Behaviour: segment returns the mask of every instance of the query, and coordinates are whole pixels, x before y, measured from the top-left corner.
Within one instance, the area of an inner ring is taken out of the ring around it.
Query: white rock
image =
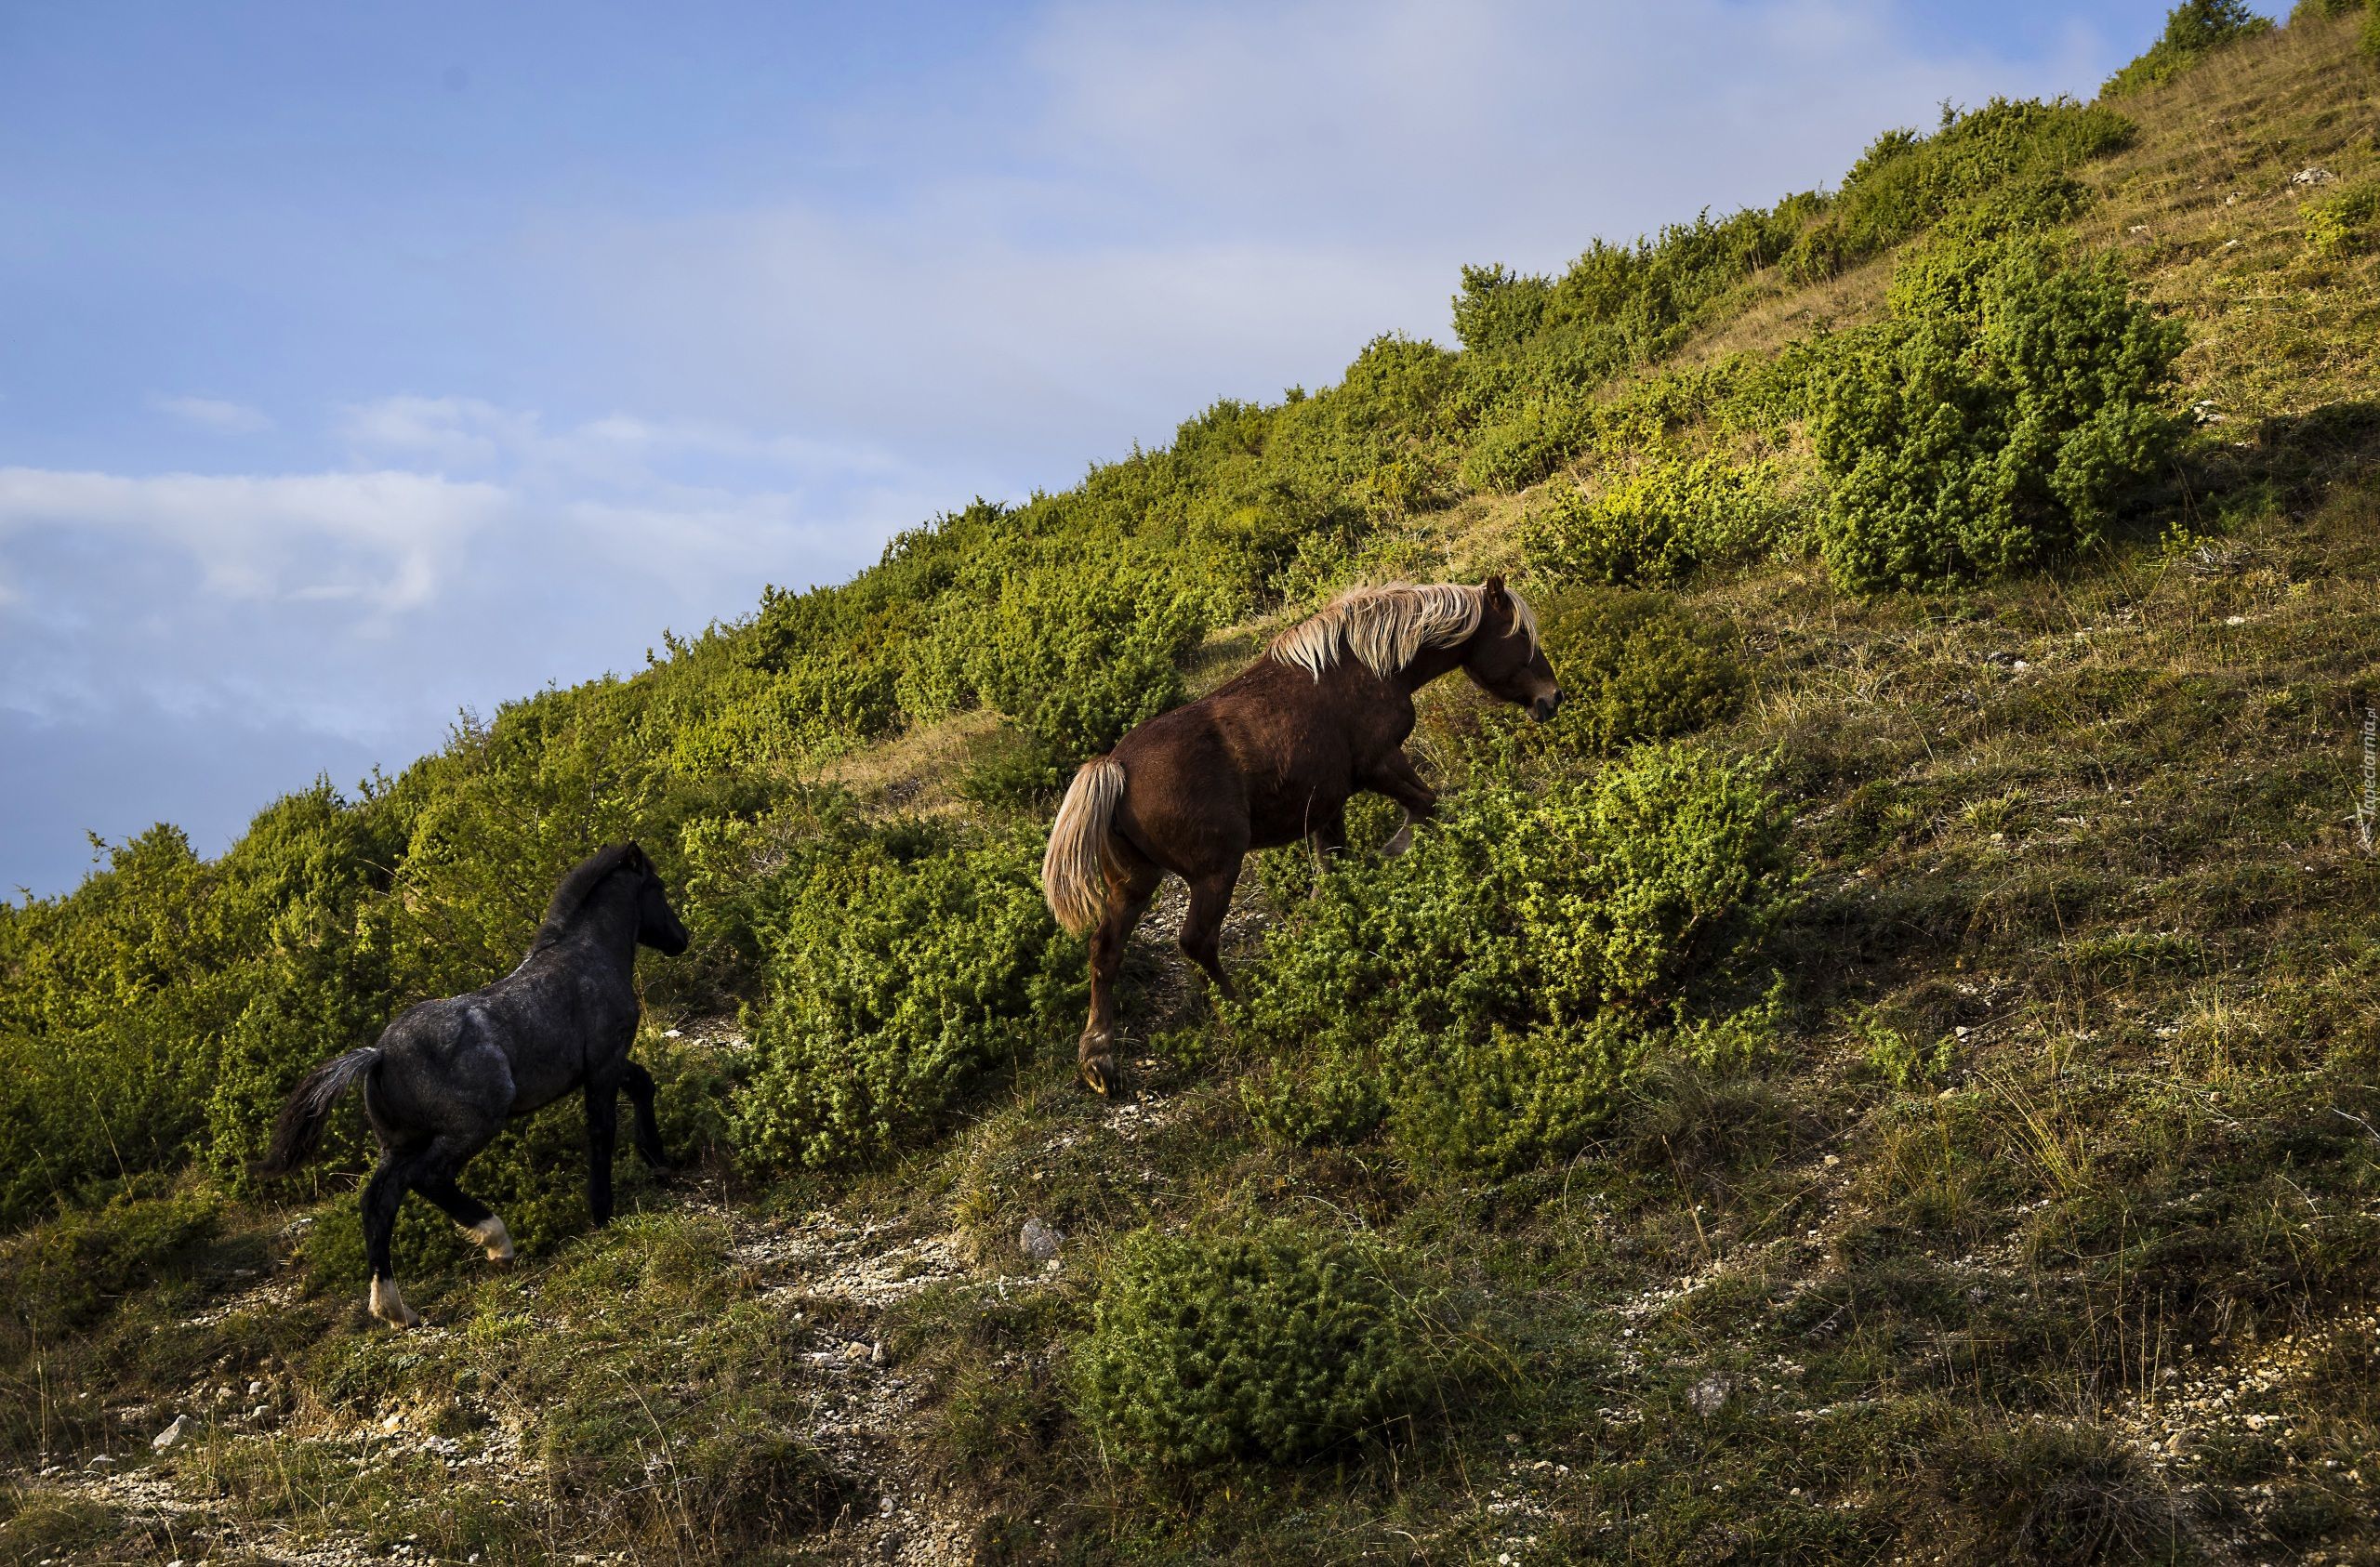
[[[187,1425],[187,1416],[178,1416],[173,1422],[152,1439],[152,1448],[161,1452],[171,1448],[180,1441],[185,1433]]]
[[[1696,1384],[1689,1391],[1688,1402],[1697,1414],[1706,1418],[1715,1416],[1724,1409],[1733,1390],[1732,1384],[1726,1376],[1714,1373]]]
[[[1057,1258],[1063,1238],[1062,1233],[1038,1218],[1027,1218],[1020,1232],[1019,1244],[1024,1253],[1035,1261],[1047,1263]]]

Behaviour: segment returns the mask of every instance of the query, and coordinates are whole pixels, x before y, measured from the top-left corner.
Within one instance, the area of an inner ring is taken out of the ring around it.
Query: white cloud
[[[689,419],[656,420],[618,412],[555,429],[536,412],[508,409],[474,398],[398,395],[339,408],[337,431],[350,452],[368,462],[399,459],[527,477],[544,485],[647,488],[667,482],[665,471],[690,462],[728,462],[813,479],[826,476],[892,478],[904,467],[895,457],[871,445],[837,443],[786,435],[765,435],[721,423]]]
[[[468,398],[400,395],[338,408],[334,428],[364,467],[350,472],[137,476],[17,467],[0,468],[0,614],[70,639],[90,636],[101,618],[167,645],[198,643],[235,665],[237,647],[197,637],[209,613],[196,599],[254,606],[252,624],[229,635],[264,642],[339,606],[354,606],[332,633],[386,640],[401,617],[423,622],[409,637],[443,637],[455,595],[520,599],[523,619],[507,636],[551,622],[548,605],[584,598],[587,585],[646,606],[634,634],[743,613],[768,580],[797,584],[848,573],[889,533],[932,514],[950,497],[881,452],[693,420],[655,420],[620,413],[555,429],[537,413]],[[74,552],[75,537],[131,544],[150,589],[94,571],[105,555]],[[79,686],[56,668],[37,681],[21,666],[13,681],[20,707],[49,711]],[[167,559],[188,567],[157,573]]]
[[[1617,240],[1835,180],[1881,129],[1933,123],[1937,103],[2087,85],[2094,75],[2088,36],[2069,29],[2020,62],[1914,45],[1892,7],[1859,0],[1569,6],[1548,0],[1292,0],[1287,4],[1060,5],[1035,18],[1022,59],[992,102],[920,109],[914,97],[845,113],[840,142],[888,170],[863,204],[804,189],[668,216],[550,216],[525,236],[520,260],[555,309],[660,402],[695,415],[733,415],[1012,472],[1053,486],[1135,441],[1157,441],[1214,395],[1274,398],[1286,384],[1329,381],[1378,331],[1448,336],[1448,302],[1466,261],[1556,270],[1595,236]]]
[[[170,474],[150,478],[8,467],[0,470],[0,536],[42,528],[110,531],[183,552],[200,568],[202,586],[218,596],[262,601],[301,591],[361,598],[384,612],[417,608],[431,598],[441,571],[469,534],[496,521],[509,509],[509,496],[498,487],[402,471],[266,476]],[[298,580],[308,571],[329,573],[326,580]]]
[[[536,437],[537,415],[503,409],[477,398],[398,395],[340,408],[337,426],[342,440],[359,451],[396,455],[460,469],[484,469]]]
[[[1558,265],[1596,236],[1621,241],[1711,207],[1720,212],[1835,180],[1875,134],[1897,123],[1930,126],[1942,99],[1976,103],[1993,91],[2042,92],[2091,80],[2086,37],[2063,33],[2028,62],[1919,45],[1880,0],[1674,0],[1660,6],[1553,0],[1292,0],[1287,4],[1064,5],[1050,13],[1029,53],[1042,78],[1045,112],[1031,133],[1035,147],[1087,174],[1128,180],[1154,209],[1277,232],[1329,230],[1404,252],[1424,247],[1443,257],[1443,291],[1450,293],[1457,261],[1492,259],[1495,247],[1525,249],[1530,266]]]
[[[275,421],[260,410],[236,402],[199,396],[162,396],[152,399],[152,404],[160,411],[188,423],[225,434],[257,434],[273,429]]]

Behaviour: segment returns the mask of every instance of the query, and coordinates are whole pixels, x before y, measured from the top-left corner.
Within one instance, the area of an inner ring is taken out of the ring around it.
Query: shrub
[[[2380,179],[2353,182],[2320,199],[2306,204],[2301,210],[2306,225],[2305,235],[2307,247],[2318,257],[2335,257],[2369,247],[2380,233]]]
[[[1944,1034],[1929,1049],[1923,1046],[1879,1011],[1871,1009],[1861,1014],[1855,1027],[1866,1064],[1878,1077],[1900,1090],[1939,1080],[1950,1070],[1954,1037]]]
[[[1302,905],[1267,932],[1266,955],[1236,1015],[1276,1059],[1247,1080],[1242,1095],[1261,1127],[1288,1141],[1347,1141],[1384,1126],[1403,1152],[1435,1164],[1506,1170],[1574,1151],[1604,1122],[1646,1061],[1677,1054],[1712,1066],[1742,1060],[1772,1033],[1779,1016],[1761,952],[1790,894],[1782,804],[1766,789],[1765,762],[1726,763],[1676,745],[1646,747],[1596,779],[1540,785],[1503,777],[1449,803],[1396,862],[1342,860]]]
[[[1437,488],[1431,475],[1446,433],[1445,416],[1461,364],[1458,356],[1432,343],[1391,334],[1373,339],[1349,366],[1340,386],[1320,396],[1295,398],[1282,413],[1278,456],[1322,480],[1396,510],[1433,495]],[[1385,468],[1397,475],[1386,491],[1378,490],[1373,481]]]
[[[982,603],[967,613],[947,613],[902,678],[904,704],[919,718],[977,700],[1010,717],[1037,760],[1044,787],[1064,778],[1086,757],[1110,749],[1123,732],[1181,701],[1183,689],[1178,661],[1206,630],[1205,608],[1166,572],[1130,565],[1128,557],[1065,565],[1046,562],[988,578],[982,584]]]
[[[1946,219],[1988,214],[2003,226],[2037,228],[2068,220],[2087,205],[2088,194],[2068,171],[2129,145],[2136,130],[2127,119],[2100,105],[1996,99],[1964,116],[1946,110],[1941,125],[1931,138],[1903,128],[1882,135],[1846,175],[1842,189],[1824,216],[1804,230],[1784,260],[1788,273],[1799,282],[1811,282],[1904,241]]]
[[[2164,32],[2149,49],[2112,75],[2101,89],[2104,96],[2114,97],[2135,92],[2171,80],[2219,47],[2243,38],[2259,35],[2272,30],[2272,20],[2251,12],[2243,0],[2186,0],[2169,12]]]
[[[1550,727],[1527,731],[1535,743],[1548,747],[1612,752],[1640,741],[1666,739],[1697,731],[1731,715],[1739,705],[1746,678],[1733,652],[1735,634],[1728,624],[1699,618],[1670,595],[1592,586],[1540,595],[1534,604],[1544,643],[1565,693],[1561,713]]]
[[[1242,1230],[1172,1235],[1146,1228],[1123,1238],[1108,1264],[1091,1327],[1077,1355],[1083,1413],[1107,1441],[1141,1460],[1186,1468],[1238,1457],[1290,1462],[1337,1447],[1417,1409],[1430,1380],[1410,1303],[1389,1278],[1396,1259],[1370,1240],[1315,1234],[1285,1220]]]
[[[1528,396],[1507,405],[1495,419],[1474,432],[1458,471],[1465,483],[1474,488],[1509,492],[1520,490],[1545,478],[1583,446],[1592,425],[1585,407],[1569,397]]]
[[[1515,274],[1500,265],[1462,267],[1461,288],[1452,300],[1452,324],[1459,340],[1466,350],[1495,349],[1514,346],[1534,336],[1543,323],[1552,297],[1552,285],[1546,278]]]
[[[878,1156],[935,1122],[994,1065],[1033,1054],[1078,1001],[1082,981],[1079,949],[1057,935],[1033,876],[1039,843],[1021,834],[978,841],[921,823],[869,834],[852,830],[820,839],[782,872],[766,938],[768,1000],[752,1021],[754,1073],[730,1114],[734,1135],[746,1159],[759,1165],[834,1165]]]
[[[1523,541],[1532,566],[1552,575],[1605,584],[1674,586],[1702,567],[1743,560],[1772,543],[1782,510],[1773,464],[1735,465],[1709,454],[1689,458],[1653,458],[1593,494],[1574,492],[1527,520]]]
[[[2023,569],[2098,541],[2121,496],[2147,478],[2170,449],[2179,425],[2157,404],[2185,334],[2131,296],[2112,257],[2068,267],[2042,242],[1948,234],[1907,261],[1893,288],[1893,318],[1849,347],[1823,391],[1812,435],[1833,487],[1818,531],[1821,549],[1840,585],[1856,591],[1945,586]]]

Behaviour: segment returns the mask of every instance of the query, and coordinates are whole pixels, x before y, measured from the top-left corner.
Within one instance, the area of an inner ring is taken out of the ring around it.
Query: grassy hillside
[[[1588,252],[1558,278],[1468,268],[1452,305],[1461,350],[1383,337],[1330,388],[1204,411],[1174,441],[1014,509],[978,504],[898,539],[873,571],[664,648],[639,676],[535,695],[351,798],[324,784],[275,803],[219,862],[159,827],[70,896],[0,912],[0,1560],[2380,1560],[2379,864],[2358,830],[2380,613],[2380,78],[2360,10],[2316,2],[2268,32],[2200,5],[2093,104],[1998,104],[1879,141],[1835,190]],[[1172,952],[1170,889],[1128,959],[1124,1046],[1139,1093],[1111,1104],[1071,1086],[1083,955],[1048,921],[1033,879],[1053,793],[1075,761],[1229,671],[1339,585],[1499,570],[1532,598],[1572,703],[1539,731],[1451,683],[1430,691],[1416,743],[1448,797],[1446,823],[1388,865],[1381,811],[1340,866],[1277,850],[1250,866],[1225,943],[1246,1001],[1210,1006]],[[367,1161],[357,1118],[296,1190],[256,1191],[243,1170],[287,1087],[413,1000],[477,985],[518,960],[554,878],[598,842],[635,835],[665,867],[697,944],[642,971],[666,1139],[694,1165],[666,1184],[621,1164],[622,1222],[587,1231],[573,1109],[516,1127],[466,1173],[522,1246],[501,1275],[422,1203],[400,1225],[398,1271],[431,1326],[404,1336],[366,1323],[352,1183]]]

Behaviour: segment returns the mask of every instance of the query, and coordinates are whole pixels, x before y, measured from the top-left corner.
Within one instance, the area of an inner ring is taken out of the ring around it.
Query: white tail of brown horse
[[[1064,797],[1054,823],[1042,870],[1045,897],[1060,926],[1078,937],[1087,937],[1098,926],[1105,911],[1106,889],[1103,849],[1127,784],[1124,769],[1110,757],[1102,757],[1079,769]]]

